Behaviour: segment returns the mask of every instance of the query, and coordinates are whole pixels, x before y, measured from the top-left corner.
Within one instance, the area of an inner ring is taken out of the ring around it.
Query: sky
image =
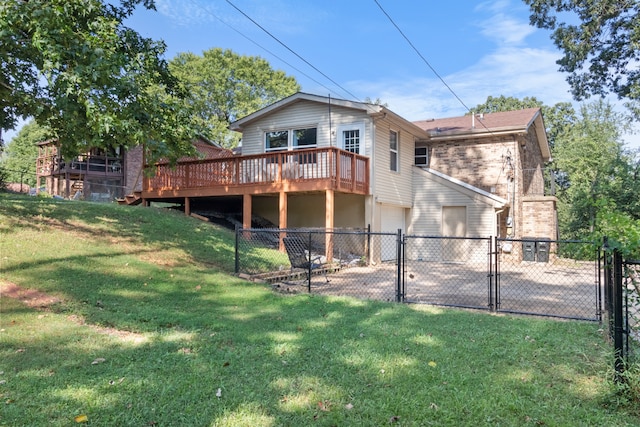
[[[380,100],[396,113],[411,121],[464,115],[468,109],[486,101],[488,96],[534,97],[548,105],[560,102],[573,102],[566,79],[556,62],[562,55],[550,40],[550,32],[529,25],[529,10],[522,0],[454,1],[378,0],[155,0],[157,11],[149,11],[140,7],[126,23],[144,36],[165,41],[167,61],[180,52],[200,53],[217,47],[231,50],[240,55],[261,56],[275,68],[297,78],[303,92],[357,101]],[[639,136],[630,136],[626,139],[632,147],[640,146]],[[10,141],[10,133],[5,134],[5,140]]]

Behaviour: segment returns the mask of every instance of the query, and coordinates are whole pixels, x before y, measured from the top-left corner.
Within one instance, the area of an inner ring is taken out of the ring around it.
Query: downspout
[[[328,104],[329,124],[329,137],[330,147],[333,147],[333,138],[332,121],[331,102],[331,96],[329,93],[328,98]]]

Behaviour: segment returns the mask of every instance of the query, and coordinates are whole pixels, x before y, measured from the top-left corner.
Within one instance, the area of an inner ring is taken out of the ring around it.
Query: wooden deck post
[[[190,197],[185,197],[185,215],[190,216],[191,212],[190,201]]]
[[[334,190],[328,189],[325,193],[325,229],[330,232],[325,233],[325,254],[327,262],[332,262],[333,258],[333,239],[334,217],[335,202],[334,195],[335,197]]]
[[[243,213],[242,217],[243,225],[243,229],[251,229],[252,205],[252,196],[249,194],[243,194]],[[250,236],[246,235],[247,239]]]
[[[288,219],[287,215],[288,209],[288,200],[287,193],[283,191],[279,192],[279,229],[283,230],[287,229],[288,225]],[[284,241],[284,237],[286,237],[286,232],[281,232],[279,238],[279,250],[285,252]]]

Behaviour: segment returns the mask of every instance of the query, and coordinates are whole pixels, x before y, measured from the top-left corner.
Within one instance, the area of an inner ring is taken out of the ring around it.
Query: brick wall
[[[501,215],[500,236],[518,238],[529,236],[555,238],[556,229],[555,198],[544,199],[544,180],[542,155],[537,139],[535,127],[531,126],[526,134],[520,133],[454,140],[432,141],[430,145],[429,167],[510,201],[509,205]],[[513,220],[512,236],[508,236],[505,221],[507,216],[511,216]],[[526,212],[523,202],[525,197],[543,197],[535,202],[528,200]]]
[[[142,146],[137,146],[126,151],[124,157],[124,183],[125,195],[131,194],[135,191],[142,191],[142,182],[143,176],[142,172],[143,158],[143,153]]]

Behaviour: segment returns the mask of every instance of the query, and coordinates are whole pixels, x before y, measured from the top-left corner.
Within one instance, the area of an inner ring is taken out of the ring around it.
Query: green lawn
[[[77,426],[75,417],[85,415],[89,425],[100,426],[429,426],[522,426],[639,426],[638,409],[622,402],[611,383],[611,353],[598,324],[491,315],[486,313],[306,295],[273,294],[268,286],[246,282],[227,273],[233,270],[234,234],[174,212],[0,194],[0,281],[33,291],[23,302],[3,294],[0,299],[0,426]]]

